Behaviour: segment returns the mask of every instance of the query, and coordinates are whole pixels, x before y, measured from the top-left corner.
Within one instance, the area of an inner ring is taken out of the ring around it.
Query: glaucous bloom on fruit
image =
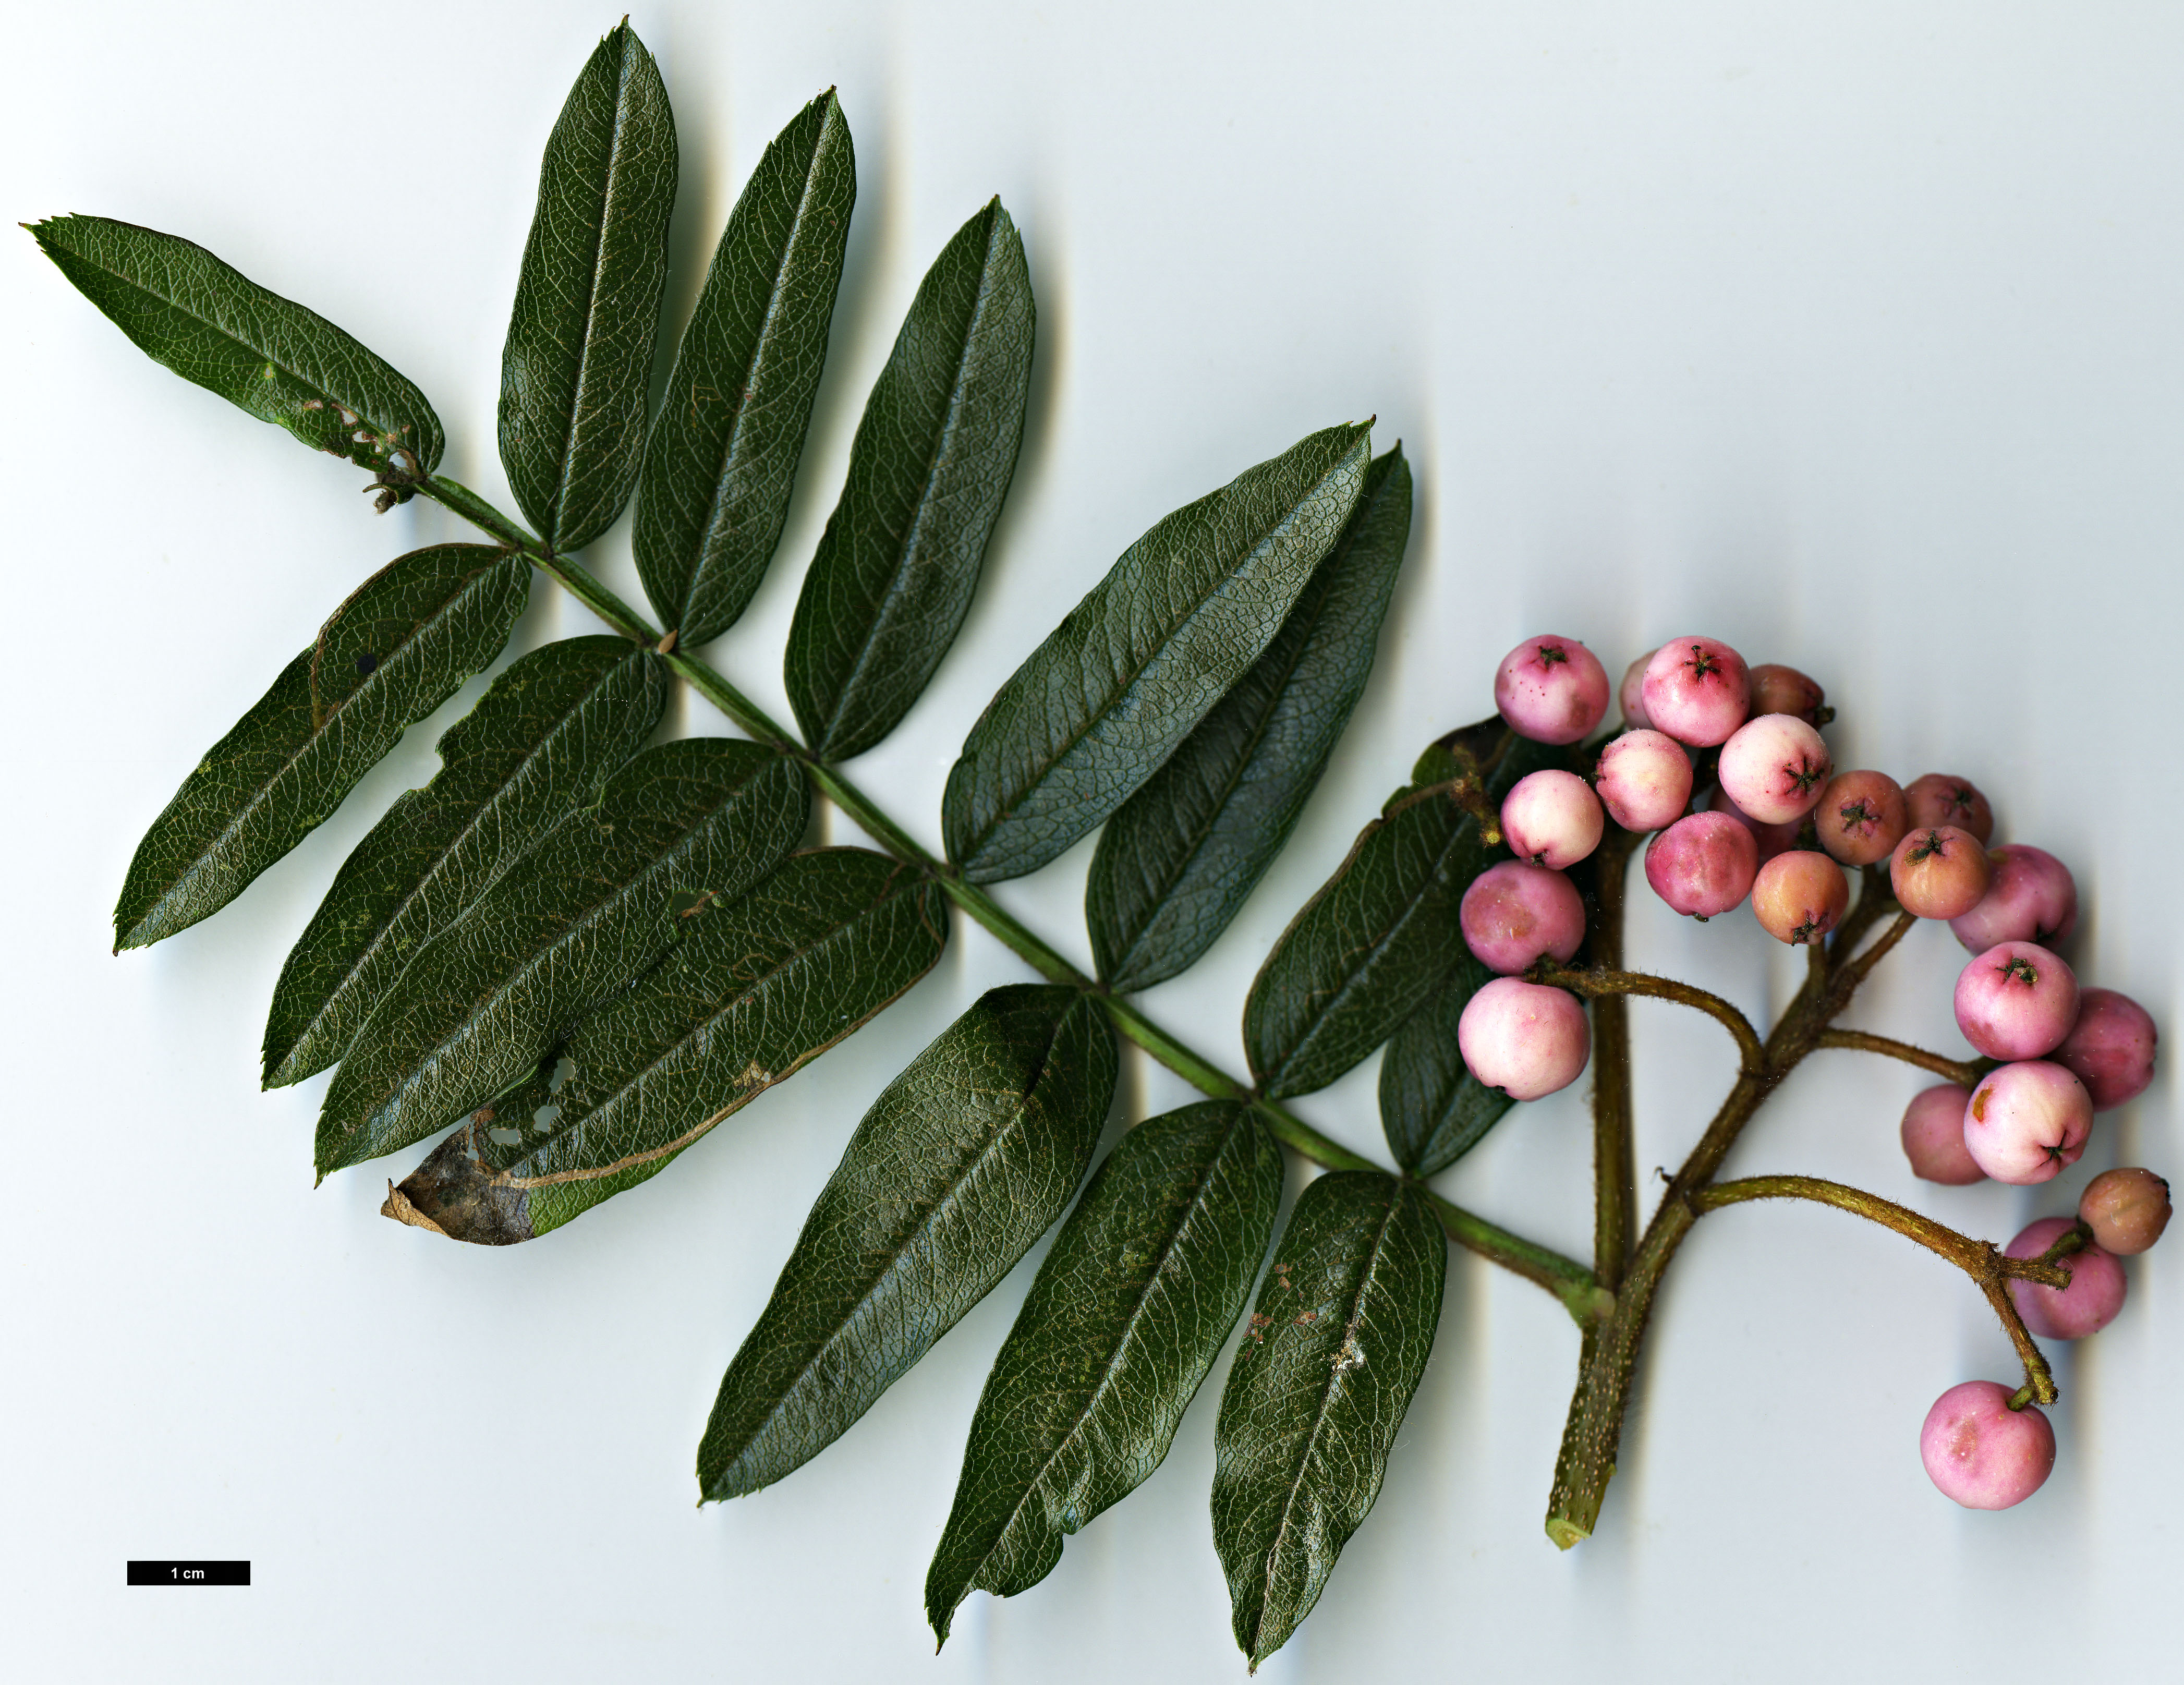
[[[1861,769],[1838,774],[1827,784],[1812,816],[1822,847],[1841,864],[1856,866],[1871,865],[1888,857],[1908,828],[1903,791],[1892,778],[1880,772]]]
[[[1556,869],[1564,868],[1589,856],[1600,844],[1605,825],[1601,801],[1582,778],[1565,771],[1547,769],[1532,773],[1518,781],[1502,803],[1500,817],[1504,840],[1520,860]]]
[[[1583,1006],[1566,990],[1501,976],[1483,985],[1465,1006],[1458,1022],[1458,1046],[1465,1065],[1478,1081],[1520,1101],[1538,1098],[1570,1085],[1582,1072],[1590,1053],[1590,1028]]]
[[[1759,866],[1758,850],[1751,832],[1733,816],[1704,812],[1681,818],[1653,838],[1645,853],[1646,880],[1661,899],[1679,913],[1704,919],[1733,910],[1750,891]]]
[[[1544,955],[1563,962],[1574,957],[1584,937],[1585,920],[1582,900],[1574,886],[1560,872],[1521,862],[1502,862],[1481,873],[1467,890],[1460,903],[1459,919],[1464,940],[1473,955],[1490,970],[1507,975],[1521,973]]]
[[[1644,708],[1642,689],[1645,672],[1654,652],[1648,651],[1635,658],[1628,666],[1618,687],[1618,701],[1623,718],[1629,727],[1641,729],[1650,728],[1650,723]]]
[[[1972,910],[1950,921],[1952,929],[1966,950],[1977,952],[2006,940],[2031,940],[2052,946],[2068,938],[2075,927],[2078,912],[2077,893],[2070,873],[2055,856],[2031,845],[2011,844],[1989,851],[1991,873],[1988,892]]]
[[[1849,905],[1849,885],[1841,868],[1828,856],[1816,851],[1790,850],[1761,864],[1751,893],[1754,912],[1763,927],[1779,940],[1792,945],[1817,945],[1836,927]]]
[[[1928,773],[1916,779],[1904,789],[1908,822],[1913,828],[1951,826],[1970,833],[1982,845],[1991,839],[1993,829],[1992,812],[1986,796],[1969,781],[1953,774]]]
[[[1942,1084],[1919,1091],[1908,1106],[1900,1129],[1901,1143],[1915,1175],[1925,1180],[1949,1186],[1966,1186],[1986,1179],[1986,1174],[1972,1158],[1964,1143],[1964,1117],[1971,1093],[1956,1084]]]
[[[1690,800],[1693,775],[1689,756],[1683,746],[1660,732],[1642,728],[1624,733],[1608,742],[1601,751],[1596,774],[1596,790],[1609,815],[1624,829],[1641,833],[1665,828],[1683,815]]]
[[[2027,1186],[2048,1180],[2081,1156],[2092,1121],[2093,1108],[2085,1088],[2069,1070],[2045,1060],[2007,1063],[1987,1074],[1975,1090],[1962,1117],[1966,1150],[1986,1174],[1998,1181]]]
[[[1913,829],[1901,840],[1889,859],[1892,885],[1902,907],[1919,918],[1948,920],[1971,910],[1985,895],[1992,871],[1981,842],[1969,833],[1953,826]]]
[[[1966,1508],[1994,1510],[2012,1507],[2036,1492],[2052,1471],[2056,1454],[2053,1428],[2036,1405],[2013,1411],[2008,1407],[2012,1391],[1998,1382],[1981,1381],[1963,1383],[1945,1392],[1930,1409],[1920,1432],[1920,1454],[1926,1471],[1942,1493]]]
[[[1819,732],[1808,723],[1786,713],[1756,716],[1737,728],[1722,746],[1717,771],[1721,787],[1740,810],[1762,823],[1780,824],[1798,821],[1818,804],[1832,770],[1831,756]]]
[[[1515,733],[1529,739],[1552,744],[1574,743],[1589,734],[1604,716],[1608,702],[1608,682],[1599,660],[1580,641],[1550,634],[1527,639],[1511,650],[1498,667],[1495,684],[1496,711]]]
[[[2158,1036],[2153,1020],[2141,1005],[2117,990],[2088,987],[2081,991],[2079,1015],[2070,1033],[2054,1052],[2055,1060],[2075,1073],[2085,1085],[2097,1110],[2109,1110],[2125,1103],[2143,1091],[2151,1083]]]
[[[1791,715],[1808,724],[1817,726],[1826,723],[1819,717],[1825,694],[1817,681],[1797,669],[1777,663],[1765,663],[1749,668],[1750,711],[1754,717],[1769,714]]]
[[[2159,1240],[2170,1219],[2172,1209],[2169,1183],[2149,1169],[2134,1167],[2110,1169],[2092,1179],[2081,1196],[2077,1215],[2092,1230],[2096,1242],[2110,1254],[2133,1255],[2148,1250]]]
[[[2056,1260],[2071,1276],[2069,1287],[2059,1289],[2019,1279],[2008,1281],[2008,1292],[2028,1329],[2037,1336],[2071,1341],[2082,1338],[2109,1325],[2119,1313],[2126,1297],[2127,1281],[2119,1260],[2095,1242]],[[2020,1258],[2039,1258],[2075,1225],[2070,1218],[2047,1218],[2031,1223],[2003,1250],[2007,1257]]]
[[[2080,991],[2073,970],[2053,952],[2031,942],[2012,941],[1996,946],[1964,966],[1955,987],[1953,1004],[1957,1022],[1966,1040],[1987,1057],[2006,1060],[2038,1059],[2059,1047],[2079,1017]]]
[[[1748,672],[1743,659],[1726,644],[1703,637],[1687,637],[1663,644],[1650,659],[1641,686],[1642,702],[1651,728],[1693,747],[1721,745],[1742,724],[1749,711]]]

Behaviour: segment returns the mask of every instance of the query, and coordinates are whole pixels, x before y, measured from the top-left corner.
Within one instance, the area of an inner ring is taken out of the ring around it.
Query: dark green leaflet
[[[541,832],[639,748],[656,727],[667,695],[664,662],[621,638],[604,635],[559,641],[526,656],[502,674],[476,706],[440,739],[441,772],[424,788],[404,792],[352,852],[285,964],[271,1003],[263,1051],[266,1087],[296,1082],[336,1062],[381,997],[421,947],[488,889]]]
[[[526,246],[503,361],[499,439],[504,470],[523,512],[549,549],[577,550],[610,526],[629,496],[638,470],[656,328],[667,263],[666,235],[677,182],[677,157],[673,118],[655,64],[626,21],[604,38],[576,81],[546,145],[535,215]]]
[[[1501,1091],[1480,1085],[1464,1065],[1457,1039],[1462,1007],[1492,974],[1467,953],[1458,957],[1450,973],[1425,1004],[1398,1029],[1388,1046],[1379,1074],[1379,1108],[1385,1136],[1399,1167],[1424,1178],[1440,1173],[1470,1149],[1517,1103]]]
[[[855,189],[855,159],[849,131],[832,90],[811,103],[768,147],[729,217],[678,350],[662,405],[645,446],[632,538],[639,572],[655,610],[685,647],[716,638],[738,617],[760,581],[780,536],[823,364]]]
[[[1119,1061],[1112,1032],[1100,1007],[1067,987],[1028,984],[990,990],[885,1090],[864,1117],[807,1220],[766,1308],[727,1370],[698,1454],[702,1499],[739,1497],[781,1479],[831,1443],[1000,1280],[1064,1210],[1087,1169],[1112,1103]]]
[[[827,849],[793,856],[742,899],[693,918],[688,935],[630,994],[582,1022],[563,1049],[562,1080],[553,1092],[495,1104],[450,1135],[402,1186],[396,1214],[456,1239],[497,1245],[541,1235],[652,1175],[714,1125],[855,1030],[908,989],[938,961],[946,938],[944,894],[917,869],[861,849]]]
[[[439,421],[420,389],[351,336],[306,308],[259,287],[199,246],[176,237],[98,216],[49,219],[29,230],[70,282],[152,358],[260,419],[283,427],[305,444],[376,470],[428,473],[438,466],[444,444]]]
[[[844,486],[803,585],[784,659],[788,694],[807,743],[823,760],[844,760],[873,745],[895,727],[924,689],[959,631],[978,582],[987,544],[1012,477],[1028,400],[1036,316],[1022,240],[997,198],[972,217],[950,240],[924,277],[859,423]]]
[[[1228,924],[1290,835],[1363,689],[1408,535],[1412,492],[1410,471],[1397,447],[1372,463],[1350,521],[1264,654],[1101,832],[1087,883],[1086,913],[1100,979],[1119,991],[1139,990],[1178,974],[1201,957]]]
[[[1362,425],[1323,431],[1162,520],[1137,541],[1001,688],[973,727],[948,779],[942,812],[948,855],[972,882],[1019,877],[1050,861],[1117,808],[1158,767],[1264,650],[1349,516],[1369,460],[1369,431]]]
[[[1253,1667],[1282,1645],[1312,1609],[1342,1548],[1373,1506],[1399,1426],[1421,1378],[1437,1329],[1446,1269],[1446,1241],[1421,1191],[1374,1171],[1324,1174],[1305,1188],[1281,1239],[1225,1386],[1217,1426],[1212,1507],[1215,1542],[1230,1588],[1234,1634]]]
[[[747,741],[692,738],[644,751],[609,779],[594,806],[571,812],[413,961],[359,1032],[331,1084],[318,1125],[316,1164],[324,1174],[396,1149],[446,1127],[519,1081],[573,1022],[664,956],[679,930],[678,916],[705,894],[727,901],[765,876],[800,840],[808,816],[808,789],[795,762]]]
[[[1163,1460],[1182,1417],[1245,1304],[1273,1230],[1284,1180],[1280,1151],[1251,1111],[1231,1102],[1204,1102],[1148,1120],[1130,1131],[1099,1169],[1042,1266],[981,1395],[953,1508],[927,1581],[928,1618],[944,1643],[956,1605],[975,1588],[1011,1596],[1039,1582],[1061,1559],[1064,1537],[1136,1487]]]
[[[219,910],[332,813],[355,784],[393,747],[407,727],[430,714],[499,654],[526,600],[531,571],[525,559],[486,545],[434,545],[400,557],[367,582],[323,626],[318,644],[290,662],[265,695],[206,756],[148,831],[134,855],[115,912],[116,951],[162,940]]]

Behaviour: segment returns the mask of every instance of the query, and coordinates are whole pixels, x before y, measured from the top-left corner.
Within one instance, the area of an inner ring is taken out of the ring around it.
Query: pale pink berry
[[[1780,664],[1767,663],[1752,667],[1749,671],[1750,705],[1752,716],[1778,713],[1793,716],[1815,727],[1826,722],[1819,717],[1825,695],[1819,683],[1798,670]]]
[[[1520,862],[1502,862],[1479,874],[1461,901],[1459,917],[1463,938],[1474,956],[1489,969],[1504,974],[1519,974],[1544,955],[1565,962],[1574,955],[1585,935],[1585,917],[1582,900],[1574,886],[1559,872]]]
[[[1993,820],[1988,800],[1969,781],[1953,774],[1929,773],[1916,779],[1904,790],[1909,823],[1913,828],[1950,826],[1969,832],[1984,845],[1992,835]]]
[[[1903,792],[1893,779],[1879,772],[1862,769],[1838,774],[1828,783],[1812,815],[1822,847],[1843,865],[1872,865],[1889,856],[1908,828]]]
[[[2078,1018],[2081,993],[2072,968],[2049,950],[2029,942],[2014,941],[1997,945],[1972,960],[1962,969],[1954,990],[1954,1010],[1960,1030],[1973,1046],[1988,1057],[2006,1060],[2038,1059],[2059,1047]]]
[[[1736,818],[1723,813],[1705,812],[1686,816],[1658,834],[1647,846],[1644,864],[1648,882],[1658,896],[1678,913],[1706,919],[1736,908],[1749,892],[1758,868],[1758,849],[1750,832]]]
[[[1951,921],[1951,929],[1966,949],[1975,953],[2003,941],[2030,940],[2052,946],[2068,938],[2075,927],[2078,911],[2077,896],[2072,875],[2055,856],[2030,845],[2012,844],[1989,851],[1991,874],[1988,892],[1973,909]]]
[[[2097,987],[2081,990],[2078,1018],[2054,1055],[2055,1061],[2072,1070],[2084,1084],[2097,1110],[2109,1110],[2125,1103],[2143,1091],[2151,1083],[2158,1036],[2153,1020],[2142,1007],[2119,991]]]
[[[2168,1182],[2148,1169],[2132,1167],[2112,1169],[2096,1176],[2085,1190],[2078,1208],[2078,1218],[2092,1230],[2095,1240],[2106,1252],[2132,1256],[2149,1249],[2160,1237],[2173,1211]]]
[[[2126,1295],[2127,1282],[2120,1262],[2095,1242],[2055,1260],[2070,1275],[2070,1286],[2059,1289],[2013,1277],[2007,1285],[2025,1326],[2036,1336],[2070,1341],[2087,1336],[2109,1324],[2120,1312]],[[2048,1218],[2033,1222],[2003,1249],[2006,1256],[2019,1258],[2039,1258],[2075,1225],[2069,1218]]]
[[[1988,860],[1978,840],[1966,831],[1949,826],[1912,829],[1901,840],[1889,859],[1892,885],[1902,908],[1920,918],[1947,921],[1971,910],[1985,895],[1992,873]]]
[[[1460,1053],[1471,1074],[1484,1085],[1502,1090],[1516,1100],[1533,1100],[1567,1086],[1581,1074],[1590,1052],[1589,1026],[1584,1009],[1574,997],[1561,989],[1527,983],[1513,976],[1492,979],[1474,994],[1460,1015],[1457,1036]]]
[[[1982,1170],[1997,1181],[2027,1186],[2048,1180],[2082,1155],[2094,1111],[2084,1085],[2064,1067],[2044,1060],[2006,1063],[1984,1076],[1965,1108],[1962,1125],[1966,1149]]]
[[[1818,804],[1832,769],[1831,756],[1816,728],[1788,714],[1774,713],[1752,717],[1737,729],[1721,747],[1718,773],[1721,787],[1740,810],[1763,823],[1777,824],[1797,822]]]
[[[1758,859],[1762,864],[1795,847],[1802,825],[1799,820],[1778,824],[1761,822],[1741,809],[1718,785],[1709,792],[1706,808],[1733,818],[1747,830],[1754,840]]]
[[[1633,660],[1626,669],[1618,688],[1618,699],[1622,716],[1628,727],[1641,729],[1651,728],[1644,707],[1642,693],[1643,676],[1654,652],[1648,651]]]
[[[1559,870],[1589,856],[1599,845],[1606,822],[1600,801],[1583,778],[1566,771],[1548,769],[1533,773],[1518,780],[1502,803],[1500,817],[1505,842],[1521,860]]]
[[[1723,744],[1745,721],[1749,710],[1748,672],[1742,657],[1724,642],[1702,637],[1687,637],[1666,644],[1650,658],[1641,690],[1650,726],[1687,745],[1701,747]]]
[[[1947,1186],[1968,1186],[1986,1177],[1964,1145],[1964,1113],[1971,1095],[1958,1085],[1943,1084],[1921,1091],[1908,1106],[1900,1129],[1901,1143],[1915,1175],[1924,1180]]]
[[[1552,744],[1576,742],[1591,733],[1604,716],[1608,700],[1608,681],[1598,659],[1579,640],[1546,634],[1522,642],[1504,658],[1496,675],[1495,696],[1497,712],[1515,733],[1529,739]]]
[[[1989,1510],[2008,1509],[2030,1497],[2048,1479],[2056,1458],[2053,1429],[2036,1406],[2028,1404],[2016,1412],[2008,1409],[2012,1391],[2000,1383],[1981,1381],[1963,1383],[1944,1392],[1928,1412],[1920,1434],[1920,1454],[1927,1473],[1942,1493],[1964,1508]]]
[[[1828,856],[1816,851],[1791,850],[1761,864],[1751,893],[1755,916],[1769,934],[1787,945],[1819,945],[1836,925],[1848,906],[1848,884],[1841,868]]]
[[[1624,829],[1641,833],[1663,829],[1682,816],[1690,801],[1694,773],[1685,748],[1662,733],[1642,728],[1624,733],[1605,745],[1598,760],[1596,783],[1596,793],[1611,817]]]

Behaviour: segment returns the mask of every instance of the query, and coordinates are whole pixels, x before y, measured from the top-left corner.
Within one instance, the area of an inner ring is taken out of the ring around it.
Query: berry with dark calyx
[[[2059,1289],[2014,1277],[2008,1281],[2008,1292],[2028,1329],[2038,1337],[2075,1341],[2095,1332],[2113,1320],[2126,1300],[2127,1284],[2121,1264],[2095,1241],[2055,1260],[2070,1276],[2069,1287]],[[2070,1218],[2048,1218],[2033,1222],[2003,1249],[2005,1256],[2018,1258],[2038,1258],[2075,1225]]]
[[[1561,989],[1528,983],[1513,977],[1499,977],[1482,986],[1465,1006],[1458,1022],[1458,1046],[1465,1065],[1478,1081],[1520,1101],[1538,1098],[1568,1085],[1581,1074],[1590,1053],[1590,1033],[1585,1012],[1576,998]]]
[[[1778,940],[1791,946],[1819,944],[1836,928],[1849,903],[1848,882],[1841,867],[1825,854],[1808,851],[1787,851],[1764,862],[1759,868],[1751,893],[1754,912],[1763,929]]]
[[[1920,1431],[1920,1454],[1927,1473],[1942,1493],[1964,1508],[1992,1510],[2010,1508],[2036,1493],[2052,1471],[2056,1453],[2053,1427],[2036,1405],[2010,1410],[2011,1390],[1997,1382],[1981,1381],[1963,1383],[1945,1392],[1930,1409]]]
[[[1907,1108],[1900,1129],[1901,1143],[1915,1175],[1923,1180],[1947,1186],[1966,1186],[1986,1179],[1986,1174],[1972,1158],[1964,1143],[1964,1115],[1971,1094],[1956,1084],[1942,1084],[1919,1091]]]
[[[2154,1022],[2142,1006],[2120,992],[2099,987],[2081,990],[2078,1019],[2053,1057],[2076,1074],[2088,1091],[2096,1110],[2109,1110],[2125,1103],[2143,1091],[2151,1083],[2158,1036]]]
[[[1837,774],[1825,787],[1812,816],[1822,847],[1838,862],[1849,866],[1869,866],[1888,857],[1909,827],[1903,793],[1894,779],[1880,772],[1860,769]]]
[[[1975,1162],[1993,1180],[2020,1186],[2048,1180],[2081,1156],[2092,1121],[2093,1108],[2084,1087],[2069,1070],[2046,1060],[2008,1063],[1986,1074],[1974,1091],[1963,1115],[1964,1143]]]
[[[1508,653],[1498,668],[1495,685],[1496,707],[1502,718],[1517,734],[1532,740],[1558,745],[1578,741],[1591,734],[1604,716],[1609,700],[1607,675],[1597,658],[1580,641],[1552,634],[1526,639]]]
[[[1982,846],[1969,832],[1947,825],[1914,829],[1905,834],[1890,856],[1892,888],[1903,909],[1919,918],[1948,921],[1972,909],[1985,895],[1992,870]]]
[[[1644,709],[1642,689],[1645,672],[1654,652],[1648,651],[1633,660],[1627,668],[1618,687],[1618,703],[1626,725],[1633,728],[1649,729],[1652,724]]]
[[[1833,710],[1824,709],[1825,693],[1819,683],[1797,669],[1775,663],[1763,663],[1749,668],[1752,715],[1781,714],[1793,716],[1813,726],[1821,726],[1833,717]]]
[[[1919,777],[1904,789],[1908,821],[1913,828],[1952,826],[1968,832],[1984,845],[1992,836],[1993,817],[1987,799],[1969,781],[1953,774],[1930,773]]]
[[[1505,842],[1521,860],[1559,870],[1589,856],[1599,845],[1605,826],[1601,801],[1582,778],[1564,771],[1548,769],[1533,773],[1518,780],[1504,800],[1499,817]]]
[[[1682,816],[1690,801],[1693,773],[1688,754],[1683,746],[1664,734],[1646,728],[1624,733],[1608,742],[1601,751],[1596,774],[1596,791],[1610,816],[1624,829],[1641,833],[1663,829]]]
[[[1723,745],[1717,768],[1720,786],[1741,812],[1763,823],[1777,824],[1797,822],[1818,804],[1832,771],[1831,756],[1816,728],[1803,721],[1785,713],[1769,713],[1748,719]]]
[[[1650,659],[1641,685],[1641,699],[1651,727],[1688,745],[1703,747],[1724,744],[1749,714],[1749,682],[1746,663],[1735,650],[1716,639],[1689,636],[1663,645]]]
[[[2027,940],[2051,946],[2066,939],[2075,929],[2078,912],[2077,894],[2071,874],[2055,856],[2030,845],[2012,844],[1989,851],[1991,873],[1988,892],[1974,908],[1950,921],[1952,930],[1967,950],[1976,953],[2001,942]]]
[[[2000,944],[1978,956],[1962,969],[1955,988],[1953,1003],[1957,1023],[1967,1040],[1983,1054],[2003,1060],[2040,1059],[2059,1046],[2076,1021],[2080,1009],[2080,990],[2072,968],[2050,951],[2031,942],[2014,941]]]
[[[2132,1167],[2111,1169],[2095,1177],[2084,1191],[2078,1207],[2078,1219],[2092,1230],[2095,1241],[2109,1253],[2132,1256],[2148,1250],[2159,1240],[2170,1219],[2172,1209],[2169,1183],[2148,1169]]]
[[[1803,823],[1799,819],[1779,823],[1763,823],[1741,809],[1719,786],[1709,792],[1706,808],[1731,817],[1745,828],[1753,838],[1758,860],[1762,864],[1795,847]]]
[[[1519,974],[1545,955],[1563,962],[1574,957],[1585,935],[1585,918],[1582,899],[1575,887],[1559,872],[1520,862],[1502,862],[1479,874],[1466,891],[1460,904],[1459,920],[1464,940],[1474,956],[1490,970],[1507,975]]]
[[[1759,866],[1758,849],[1751,833],[1737,818],[1719,812],[1702,812],[1681,818],[1653,838],[1645,854],[1645,869],[1648,882],[1663,901],[1678,913],[1705,919],[1735,909],[1750,891]]]

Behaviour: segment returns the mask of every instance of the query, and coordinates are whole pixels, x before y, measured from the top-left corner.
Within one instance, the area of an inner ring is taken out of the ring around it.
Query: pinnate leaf
[[[872,746],[896,726],[930,681],[964,621],[1014,469],[1028,402],[1036,315],[1022,239],[997,198],[971,218],[950,241],[923,279],[859,423],[843,494],[826,527],[801,591],[785,657],[788,691],[807,743],[823,760],[843,760]]]
[[[1465,1065],[1458,1048],[1457,1029],[1463,1007],[1492,974],[1467,953],[1459,957],[1448,975],[1421,1008],[1401,1024],[1388,1044],[1379,1074],[1379,1096],[1384,1132],[1398,1165],[1413,1176],[1429,1177],[1446,1169],[1476,1145],[1516,1102],[1502,1091],[1480,1084]]]
[[[150,829],[134,854],[115,912],[116,951],[158,941],[216,912],[332,813],[358,781],[393,748],[408,726],[428,716],[499,654],[526,602],[531,572],[525,559],[491,547],[450,544],[409,553],[372,577],[323,626],[318,643],[288,664],[266,694],[203,758]]]
[[[1370,458],[1368,427],[1360,425],[1328,428],[1162,519],[1136,542],[1002,687],[973,727],[947,782],[942,816],[948,855],[973,883],[1019,877],[1048,862],[1106,817],[1143,784],[1263,652],[1348,518]]]
[[[785,1476],[832,1442],[1005,1275],[1063,1211],[1089,1165],[1112,1100],[1119,1060],[1112,1031],[1100,1006],[1067,987],[1027,984],[990,990],[884,1091],[865,1116],[809,1216],[766,1308],[727,1370],[698,1453],[702,1499],[743,1496]]]

